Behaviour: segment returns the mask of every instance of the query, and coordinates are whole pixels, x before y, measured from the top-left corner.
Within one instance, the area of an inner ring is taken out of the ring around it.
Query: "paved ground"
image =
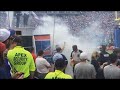
[[[68,65],[66,69],[65,73],[70,75],[73,76],[73,69],[71,65],[70,67],[70,60],[68,60]]]

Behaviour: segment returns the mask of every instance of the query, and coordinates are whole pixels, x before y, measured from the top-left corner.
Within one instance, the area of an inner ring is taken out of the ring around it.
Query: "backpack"
[[[79,50],[80,54],[84,51],[80,50]],[[72,55],[74,51],[72,51],[71,54],[70,58],[71,56],[72,58]]]

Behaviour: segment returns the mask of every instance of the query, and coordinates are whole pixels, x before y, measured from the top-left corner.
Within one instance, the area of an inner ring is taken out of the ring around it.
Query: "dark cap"
[[[114,53],[110,55],[110,62],[112,63],[116,62],[118,58],[116,54],[115,55]]]
[[[22,43],[22,38],[19,36],[14,36],[13,41],[14,42],[18,43]]]
[[[15,30],[11,29],[9,29],[10,33],[10,36],[15,36],[15,32],[16,34]]]
[[[58,58],[55,62],[55,67],[58,68],[64,68],[65,64],[65,59],[64,61],[61,57],[59,60]]]

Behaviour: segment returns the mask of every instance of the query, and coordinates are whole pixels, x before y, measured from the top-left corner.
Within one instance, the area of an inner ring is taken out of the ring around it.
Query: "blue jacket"
[[[6,71],[8,78],[11,78],[11,73],[10,72],[11,68],[9,64],[8,63],[8,59],[6,59],[4,60]]]
[[[0,79],[9,79],[9,77],[7,75],[6,71],[4,67],[0,67]]]
[[[4,65],[2,66],[0,66],[0,79],[11,79],[10,68],[10,66],[8,64],[8,60],[6,58],[4,61]]]

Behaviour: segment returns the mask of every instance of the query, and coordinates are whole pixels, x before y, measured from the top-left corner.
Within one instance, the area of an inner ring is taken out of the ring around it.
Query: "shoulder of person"
[[[28,51],[23,48],[23,50],[27,53],[32,55],[32,53]]]
[[[81,63],[77,63],[75,66],[75,68],[78,68],[79,67]]]
[[[73,79],[71,78],[73,77],[68,74],[64,74],[66,75],[66,79]]]
[[[7,53],[13,52],[13,48],[12,50],[8,50]],[[5,51],[5,53],[6,53],[6,52]]]
[[[108,68],[112,65],[107,65],[103,67],[105,68],[104,69]]]
[[[64,54],[60,54],[64,57],[66,56]]]
[[[56,53],[53,55],[53,59],[54,58],[59,55]]]
[[[71,53],[71,57],[72,55],[74,51],[72,51]]]
[[[36,57],[36,59],[41,59],[38,57]]]
[[[47,61],[47,59],[45,58],[41,58],[45,61]]]
[[[81,53],[84,51],[80,50],[78,51]]]
[[[55,72],[49,72],[45,77],[45,79],[51,79],[55,77]]]

